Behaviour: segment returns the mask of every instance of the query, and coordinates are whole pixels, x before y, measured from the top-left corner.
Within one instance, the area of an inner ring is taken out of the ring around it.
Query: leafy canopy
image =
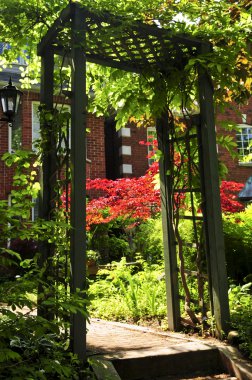
[[[95,92],[95,96],[90,103],[90,110],[99,114],[104,114],[113,110],[117,111],[118,127],[122,126],[132,115],[138,120],[157,115],[167,102],[172,107],[181,106],[182,99],[188,108],[195,107],[195,99],[197,95],[195,69],[198,64],[207,67],[212,76],[215,88],[216,101],[220,104],[233,100],[240,102],[246,100],[251,94],[251,76],[252,68],[251,51],[251,0],[238,1],[232,0],[174,0],[120,0],[116,2],[109,0],[80,0],[76,2],[95,10],[107,10],[117,15],[125,15],[131,19],[139,19],[149,23],[158,22],[161,27],[169,29],[173,33],[186,33],[192,36],[208,40],[213,43],[213,53],[191,58],[184,73],[175,72],[168,78],[148,78],[130,73],[124,73],[118,70],[103,67],[92,64],[88,64],[88,82]],[[27,60],[28,66],[23,72],[23,86],[28,87],[34,83],[39,82],[39,59],[36,55],[36,48],[37,44],[64,7],[68,4],[67,0],[4,0],[0,0],[0,29],[1,41],[11,44],[11,50],[6,50],[0,60],[2,65],[9,64],[21,55]]]

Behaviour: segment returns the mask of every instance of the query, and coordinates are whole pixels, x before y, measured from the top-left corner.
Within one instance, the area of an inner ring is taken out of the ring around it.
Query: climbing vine
[[[90,110],[104,115],[112,109],[117,111],[118,128],[122,126],[132,115],[139,121],[143,115],[148,118],[160,108],[161,92],[166,91],[171,104],[174,108],[182,102],[177,89],[183,83],[191,99],[189,107],[195,107],[194,101],[196,90],[194,78],[195,68],[199,63],[207,68],[212,76],[215,89],[215,99],[217,104],[224,104],[231,101],[245,101],[251,94],[251,9],[251,2],[247,0],[239,1],[204,1],[196,0],[192,1],[182,0],[176,2],[159,0],[151,1],[141,0],[119,1],[115,3],[109,0],[85,1],[81,0],[77,2],[91,9],[110,11],[117,15],[125,15],[131,19],[144,21],[150,24],[155,24],[168,29],[173,33],[185,33],[191,36],[208,40],[213,44],[213,52],[190,59],[183,75],[175,68],[170,76],[168,86],[161,85],[162,78],[158,77],[151,80],[135,74],[121,72],[115,69],[105,68],[92,64],[88,64],[88,82],[96,96],[90,100]],[[36,54],[36,45],[52,24],[64,7],[68,4],[68,0],[56,0],[49,2],[45,0],[36,1],[32,0],[13,0],[10,5],[9,0],[1,0],[0,31],[2,42],[10,44],[11,49],[5,50],[1,56],[1,65],[9,65],[20,55],[24,57],[28,65],[22,69],[22,78],[23,86],[27,88],[39,82],[39,60]],[[68,36],[64,42],[68,43]]]
[[[69,337],[69,323],[70,313],[83,313],[87,318],[86,309],[87,300],[83,298],[83,292],[69,292],[69,268],[65,268],[65,250],[67,250],[66,232],[69,228],[65,221],[58,213],[49,220],[36,219],[36,221],[31,221],[31,212],[40,189],[37,176],[40,165],[38,158],[34,152],[18,151],[12,154],[7,153],[2,157],[6,165],[13,168],[14,172],[13,190],[11,192],[11,205],[1,199],[0,204],[1,243],[0,252],[0,284],[1,300],[0,311],[1,315],[0,324],[0,379],[34,378],[45,379],[51,378],[78,379],[80,367],[77,357],[71,353]],[[46,261],[41,262],[39,246],[46,243],[53,244],[55,254]],[[49,274],[46,278],[44,273],[48,273],[48,265],[51,265]],[[39,304],[40,312],[36,313]],[[53,314],[53,318],[47,318]],[[38,289],[39,296],[37,301]]]

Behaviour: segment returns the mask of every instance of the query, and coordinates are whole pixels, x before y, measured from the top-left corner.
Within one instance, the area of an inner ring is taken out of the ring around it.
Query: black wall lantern
[[[21,97],[23,93],[14,86],[12,85],[12,81],[10,77],[8,85],[4,86],[0,91],[0,98],[2,109],[2,111],[6,118],[2,118],[1,121],[7,121],[11,126],[13,122],[15,117],[17,113],[20,102]]]

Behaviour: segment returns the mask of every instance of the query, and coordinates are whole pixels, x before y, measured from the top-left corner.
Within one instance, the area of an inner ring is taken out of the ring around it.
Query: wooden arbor
[[[182,35],[171,35],[169,31],[156,26],[121,18],[105,12],[95,12],[74,3],[65,8],[38,45],[38,54],[42,57],[41,84],[41,101],[48,110],[53,109],[54,55],[68,56],[71,61],[72,76],[71,85],[71,203],[71,245],[72,289],[85,289],[85,252],[86,248],[85,225],[85,191],[86,161],[85,140],[87,99],[86,94],[86,75],[85,70],[87,61],[137,73],[160,73],[167,78],[173,67],[183,70],[189,59],[203,53],[211,52],[210,44]],[[184,138],[175,136],[172,132],[171,121],[168,117],[168,109],[157,120],[158,143],[164,157],[160,164],[160,169],[166,276],[168,320],[170,329],[178,330],[181,324],[177,260],[177,236],[174,227],[174,193],[189,193],[193,200],[193,193],[199,192],[202,196],[201,207],[203,211],[204,231],[204,242],[206,254],[211,306],[215,318],[218,335],[227,330],[229,312],[220,203],[213,103],[213,91],[210,79],[206,71],[199,66],[198,73],[198,81],[200,114],[192,119],[197,133],[188,133],[184,141],[186,147],[191,139],[196,138],[199,154],[199,185],[196,190],[191,184],[178,189],[170,174],[174,165],[173,147]],[[54,188],[54,153],[52,141],[51,149],[44,153],[43,164],[43,179],[41,217],[47,218],[50,214]],[[80,359],[85,359],[85,319],[77,313],[72,320],[72,331],[73,349]],[[44,247],[43,255],[45,260],[49,254],[48,247]],[[193,220],[194,225],[198,217],[194,214],[185,217]]]

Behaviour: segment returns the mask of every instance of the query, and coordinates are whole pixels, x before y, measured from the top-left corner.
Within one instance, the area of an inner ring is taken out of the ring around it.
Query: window
[[[34,204],[33,208],[32,206],[31,215],[31,220],[34,221],[38,218],[39,214],[39,198],[34,199],[33,197],[32,201]]]
[[[18,113],[15,118],[15,120],[12,125],[13,126],[8,126],[8,151],[9,153],[13,153],[17,150],[20,150],[22,147],[22,131],[21,114],[21,110],[19,109]]]
[[[18,56],[16,60],[12,63],[15,65],[21,66],[19,65],[25,66],[26,64],[25,58],[22,56]],[[0,42],[0,55],[2,55],[5,50],[10,50],[11,48],[10,44],[8,43]],[[16,72],[15,67],[12,67],[12,72]],[[23,52],[24,53],[26,53],[25,49]],[[28,59],[28,56],[27,57]]]
[[[147,138],[148,158],[148,165],[151,166],[155,160],[153,156],[154,156],[156,145],[157,147],[157,137],[156,128],[154,127],[148,127],[147,130]]]
[[[20,66],[21,65],[25,66],[26,64],[25,58],[20,56],[17,58],[17,61]]]
[[[238,124],[239,130],[236,134],[238,152],[239,156],[239,163],[244,165],[248,164],[252,165],[252,125],[244,124],[240,124],[239,126]]]
[[[0,55],[3,54],[4,50],[6,50],[10,49],[10,44],[6,43],[0,42]]]
[[[32,148],[35,152],[36,150],[36,140],[39,139],[40,135],[40,126],[39,111],[39,107],[40,103],[38,102],[32,102]],[[59,108],[61,112],[70,112],[70,105],[65,105],[59,104],[58,107]],[[69,141],[69,145],[71,146],[71,141]],[[71,136],[69,134],[69,140]],[[62,144],[62,147],[64,147],[64,144]]]
[[[32,149],[35,150],[36,150],[35,144],[36,146],[36,141],[40,136],[40,128],[39,111],[39,107],[40,103],[38,102],[33,102],[32,105]]]
[[[8,194],[8,208],[11,208],[12,203],[11,194]],[[7,242],[7,248],[10,249],[11,241],[10,237],[8,237]],[[11,225],[12,224],[8,223],[8,229],[11,229]]]

